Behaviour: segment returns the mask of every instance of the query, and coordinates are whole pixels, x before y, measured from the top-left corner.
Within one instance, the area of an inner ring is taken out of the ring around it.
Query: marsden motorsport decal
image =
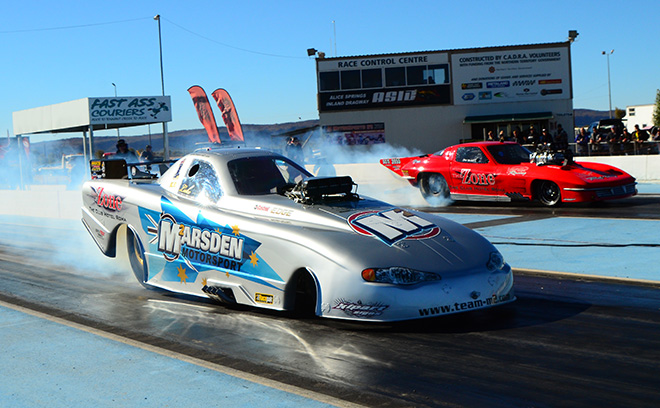
[[[243,255],[244,239],[234,236],[221,233],[216,230],[203,229],[196,226],[178,222],[169,214],[162,214],[159,220],[157,234],[158,250],[163,253],[164,258],[169,261],[174,261],[182,255],[189,259],[194,259],[204,264],[218,266],[222,264],[223,259],[228,259],[239,262],[243,261]],[[231,261],[229,269],[237,269],[238,263]]]
[[[262,243],[243,234],[238,225],[222,224],[205,217],[201,211],[197,211],[193,217],[184,212],[167,198],[161,197],[161,212],[138,207],[143,230],[150,238],[146,252],[149,259],[149,280],[156,278],[163,281],[171,281],[185,283],[198,282],[198,275],[202,274],[203,279],[207,272],[218,271],[228,276],[232,275],[277,289],[271,282],[282,282],[281,278],[257,252]]]
[[[428,239],[436,236],[441,232],[439,227],[432,223],[410,212],[398,208],[394,208],[389,210],[379,212],[375,211],[367,211],[355,213],[348,217],[347,221],[353,230],[363,235],[376,237],[391,246],[402,239]]]

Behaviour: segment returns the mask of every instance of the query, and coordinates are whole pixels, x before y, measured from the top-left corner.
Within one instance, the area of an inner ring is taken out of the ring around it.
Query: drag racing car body
[[[334,318],[379,321],[393,321],[428,317],[490,307],[514,300],[511,268],[492,244],[472,230],[438,216],[404,209],[357,195],[351,177],[314,177],[303,168],[281,155],[257,149],[227,149],[192,153],[180,159],[157,179],[129,179],[113,169],[119,162],[125,170],[125,161],[91,161],[94,178],[83,185],[82,221],[104,254],[113,257],[124,240],[133,273],[143,285],[179,293],[211,298],[218,301]]]
[[[546,151],[533,153],[515,142],[475,142],[452,146],[430,155],[401,158],[381,159],[381,163],[419,188],[423,196],[432,204],[443,197],[458,200],[491,201],[530,201],[536,199],[545,205],[551,206],[566,202],[586,202],[628,197],[636,194],[636,180],[624,171],[609,165],[596,163],[579,163],[556,152]]]

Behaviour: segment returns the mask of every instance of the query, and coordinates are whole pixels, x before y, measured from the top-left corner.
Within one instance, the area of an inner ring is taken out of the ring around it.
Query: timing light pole
[[[612,112],[611,91],[610,71],[610,67],[609,56],[614,52],[613,48],[609,53],[605,51],[602,51],[602,55],[606,55],[607,59],[608,79],[608,85],[609,105],[609,118],[612,119]]]
[[[158,21],[158,30],[159,44],[160,64],[161,80],[162,96],[165,96],[164,83],[163,67],[162,46],[161,28],[160,19],[160,15],[154,16],[154,20]],[[166,122],[162,122],[163,128],[164,157],[164,160],[169,160],[169,143],[167,131],[167,126]]]

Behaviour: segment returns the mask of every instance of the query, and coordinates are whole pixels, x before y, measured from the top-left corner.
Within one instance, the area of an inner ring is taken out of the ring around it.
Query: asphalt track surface
[[[367,324],[318,319],[300,319],[284,314],[239,307],[226,307],[206,301],[141,288],[127,272],[83,252],[87,244],[71,231],[79,229],[64,221],[47,224],[1,218],[0,230],[0,300],[137,342],[304,389],[364,406],[535,407],[580,406],[617,406],[660,407],[660,283],[602,279],[596,277],[548,274],[515,270],[517,301],[494,309],[394,324]],[[511,216],[467,223],[472,228],[562,217],[637,219],[660,220],[660,208],[658,195],[641,195],[630,199],[591,206],[574,205],[551,209],[538,206],[457,203],[439,211],[447,213],[497,214]]]

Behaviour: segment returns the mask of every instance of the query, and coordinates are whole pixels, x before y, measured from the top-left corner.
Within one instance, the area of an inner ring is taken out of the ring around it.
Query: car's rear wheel
[[[136,278],[142,285],[147,286],[145,285],[147,278],[147,266],[145,261],[144,250],[138,238],[134,232],[128,228],[126,228],[126,233],[127,255],[133,272]]]
[[[543,205],[548,206],[555,206],[561,202],[561,192],[559,186],[555,183],[551,181],[541,181],[537,186],[537,196],[539,200]]]
[[[294,308],[296,316],[305,317],[312,317],[316,315],[317,295],[317,290],[315,281],[309,272],[305,271],[298,274],[296,278],[295,293],[295,304]]]
[[[449,188],[447,183],[445,179],[441,174],[435,173],[430,173],[422,175],[420,182],[420,189],[422,194],[425,199],[449,198]]]

